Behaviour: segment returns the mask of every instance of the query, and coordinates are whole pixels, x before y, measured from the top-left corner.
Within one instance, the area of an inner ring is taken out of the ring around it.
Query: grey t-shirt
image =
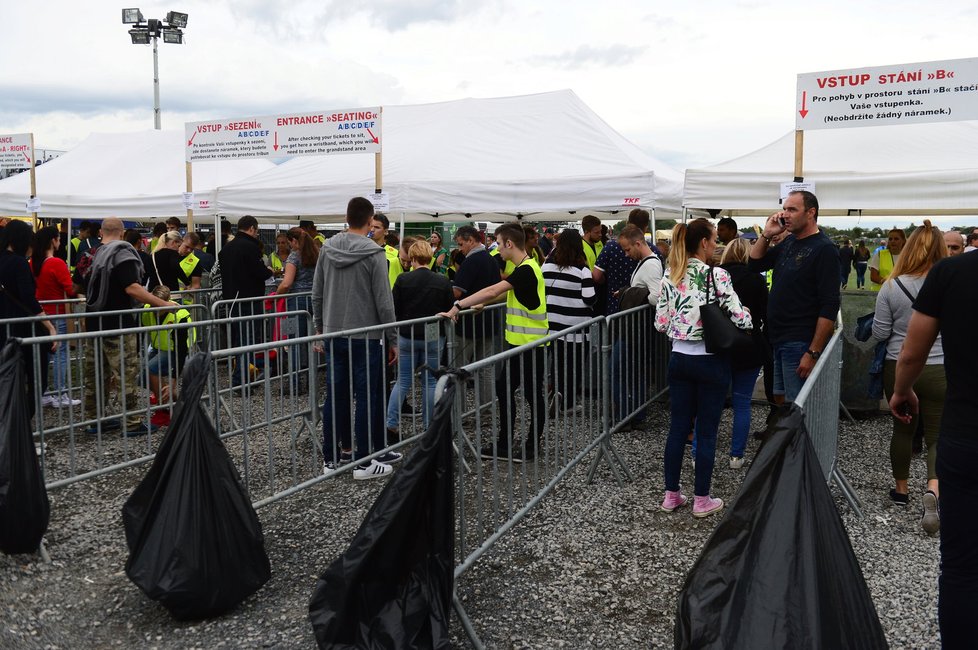
[[[887,341],[887,360],[896,360],[902,347],[913,310],[911,300],[897,284],[894,278],[883,283],[877,298],[872,331],[874,339]],[[898,279],[915,299],[923,285],[926,275],[915,276],[902,274]],[[929,353],[926,365],[944,365],[944,358],[941,338],[939,334]]]
[[[296,268],[296,274],[292,289],[292,292],[308,292],[312,290],[313,283],[313,279],[315,272],[315,266],[307,267],[302,266],[300,257],[298,252],[292,251],[286,259],[286,264],[293,264]]]

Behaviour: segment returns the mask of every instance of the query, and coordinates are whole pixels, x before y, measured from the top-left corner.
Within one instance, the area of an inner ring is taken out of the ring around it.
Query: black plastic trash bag
[[[50,505],[33,440],[28,409],[35,396],[27,394],[26,369],[19,339],[9,339],[0,351],[0,551],[6,554],[32,553],[37,551],[49,523]]]
[[[183,620],[213,617],[229,611],[260,588],[270,578],[270,565],[265,550],[261,525],[229,456],[200,400],[207,382],[212,361],[209,353],[198,353],[187,362],[182,375],[182,391],[168,432],[147,475],[123,506],[123,520],[130,554],[125,568],[128,576],[150,598],[163,604],[175,618]]]
[[[887,644],[871,597],[805,428],[800,408],[793,406],[784,410],[771,437],[762,446],[741,487],[688,576],[679,598],[674,634],[675,648],[711,648],[736,649],[781,648],[806,649],[887,648]]]
[[[319,648],[448,648],[450,611],[453,589],[454,555],[454,530],[451,417],[455,391],[454,381],[448,381],[448,388],[436,405],[434,417],[419,446],[394,474],[368,513],[346,552],[331,564],[318,580],[310,602],[310,618]]]

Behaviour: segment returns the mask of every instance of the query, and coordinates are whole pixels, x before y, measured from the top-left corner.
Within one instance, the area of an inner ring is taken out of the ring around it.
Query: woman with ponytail
[[[712,258],[717,242],[715,229],[707,219],[697,219],[687,224],[675,225],[668,261],[669,271],[663,282],[656,309],[655,328],[673,340],[668,372],[671,418],[664,459],[665,493],[661,510],[671,512],[687,503],[679,482],[686,437],[695,423],[696,447],[693,517],[707,517],[723,508],[723,501],[710,495],[718,425],[731,377],[730,360],[725,356],[706,352],[699,307],[707,302],[707,277],[712,274],[710,293],[729,314],[732,322],[741,329],[752,329],[751,315],[741,304],[732,287],[729,275],[721,268],[712,269],[706,262]]]
[[[179,251],[183,238],[178,231],[165,231],[158,239],[152,249],[153,269],[149,269],[149,286],[150,290],[162,284],[167,286],[171,292],[181,291],[180,281],[189,286],[190,280],[184,273],[180,266],[181,257]]]
[[[901,252],[889,276],[881,287],[877,298],[873,324],[873,335],[875,339],[886,342],[883,382],[887,400],[894,393],[897,359],[906,337],[915,299],[928,273],[937,261],[948,255],[942,232],[925,219],[924,225],[914,230]],[[941,526],[938,511],[938,481],[936,471],[937,442],[944,406],[946,387],[942,341],[938,334],[927,358],[925,368],[912,388],[919,398],[919,416],[922,423],[927,450],[927,487],[922,499],[923,503],[922,527],[929,534],[936,534]],[[906,423],[894,418],[889,457],[896,488],[890,490],[890,499],[895,505],[906,506],[909,501],[908,483],[912,452],[912,441],[918,425],[917,417]]]

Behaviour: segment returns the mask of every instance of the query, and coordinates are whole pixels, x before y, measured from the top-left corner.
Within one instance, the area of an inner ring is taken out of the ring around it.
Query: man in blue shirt
[[[840,304],[839,261],[838,250],[834,244],[817,226],[818,202],[814,194],[806,191],[790,192],[784,202],[782,211],[772,214],[766,222],[762,235],[751,248],[749,270],[760,272],[775,269],[768,305],[767,329],[774,351],[774,395],[777,402],[794,401],[832,334]],[[786,231],[790,234],[776,247],[769,247],[772,239]]]

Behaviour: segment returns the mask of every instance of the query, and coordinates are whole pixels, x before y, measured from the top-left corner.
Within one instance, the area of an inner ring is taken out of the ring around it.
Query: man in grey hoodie
[[[380,327],[362,334],[328,339],[324,342],[327,369],[325,398],[323,406],[323,447],[326,458],[324,471],[329,472],[350,461],[357,461],[386,447],[384,371],[384,345],[387,332]],[[312,295],[314,322],[317,334],[388,325],[396,320],[388,278],[387,262],[383,249],[367,238],[374,210],[367,198],[355,197],[348,203],[346,219],[348,230],[329,239],[321,249],[314,276]],[[390,464],[401,460],[401,454],[389,451],[371,461],[359,463],[353,474],[357,481],[389,475],[393,470]],[[397,359],[396,344],[391,344],[388,360],[392,365]]]

